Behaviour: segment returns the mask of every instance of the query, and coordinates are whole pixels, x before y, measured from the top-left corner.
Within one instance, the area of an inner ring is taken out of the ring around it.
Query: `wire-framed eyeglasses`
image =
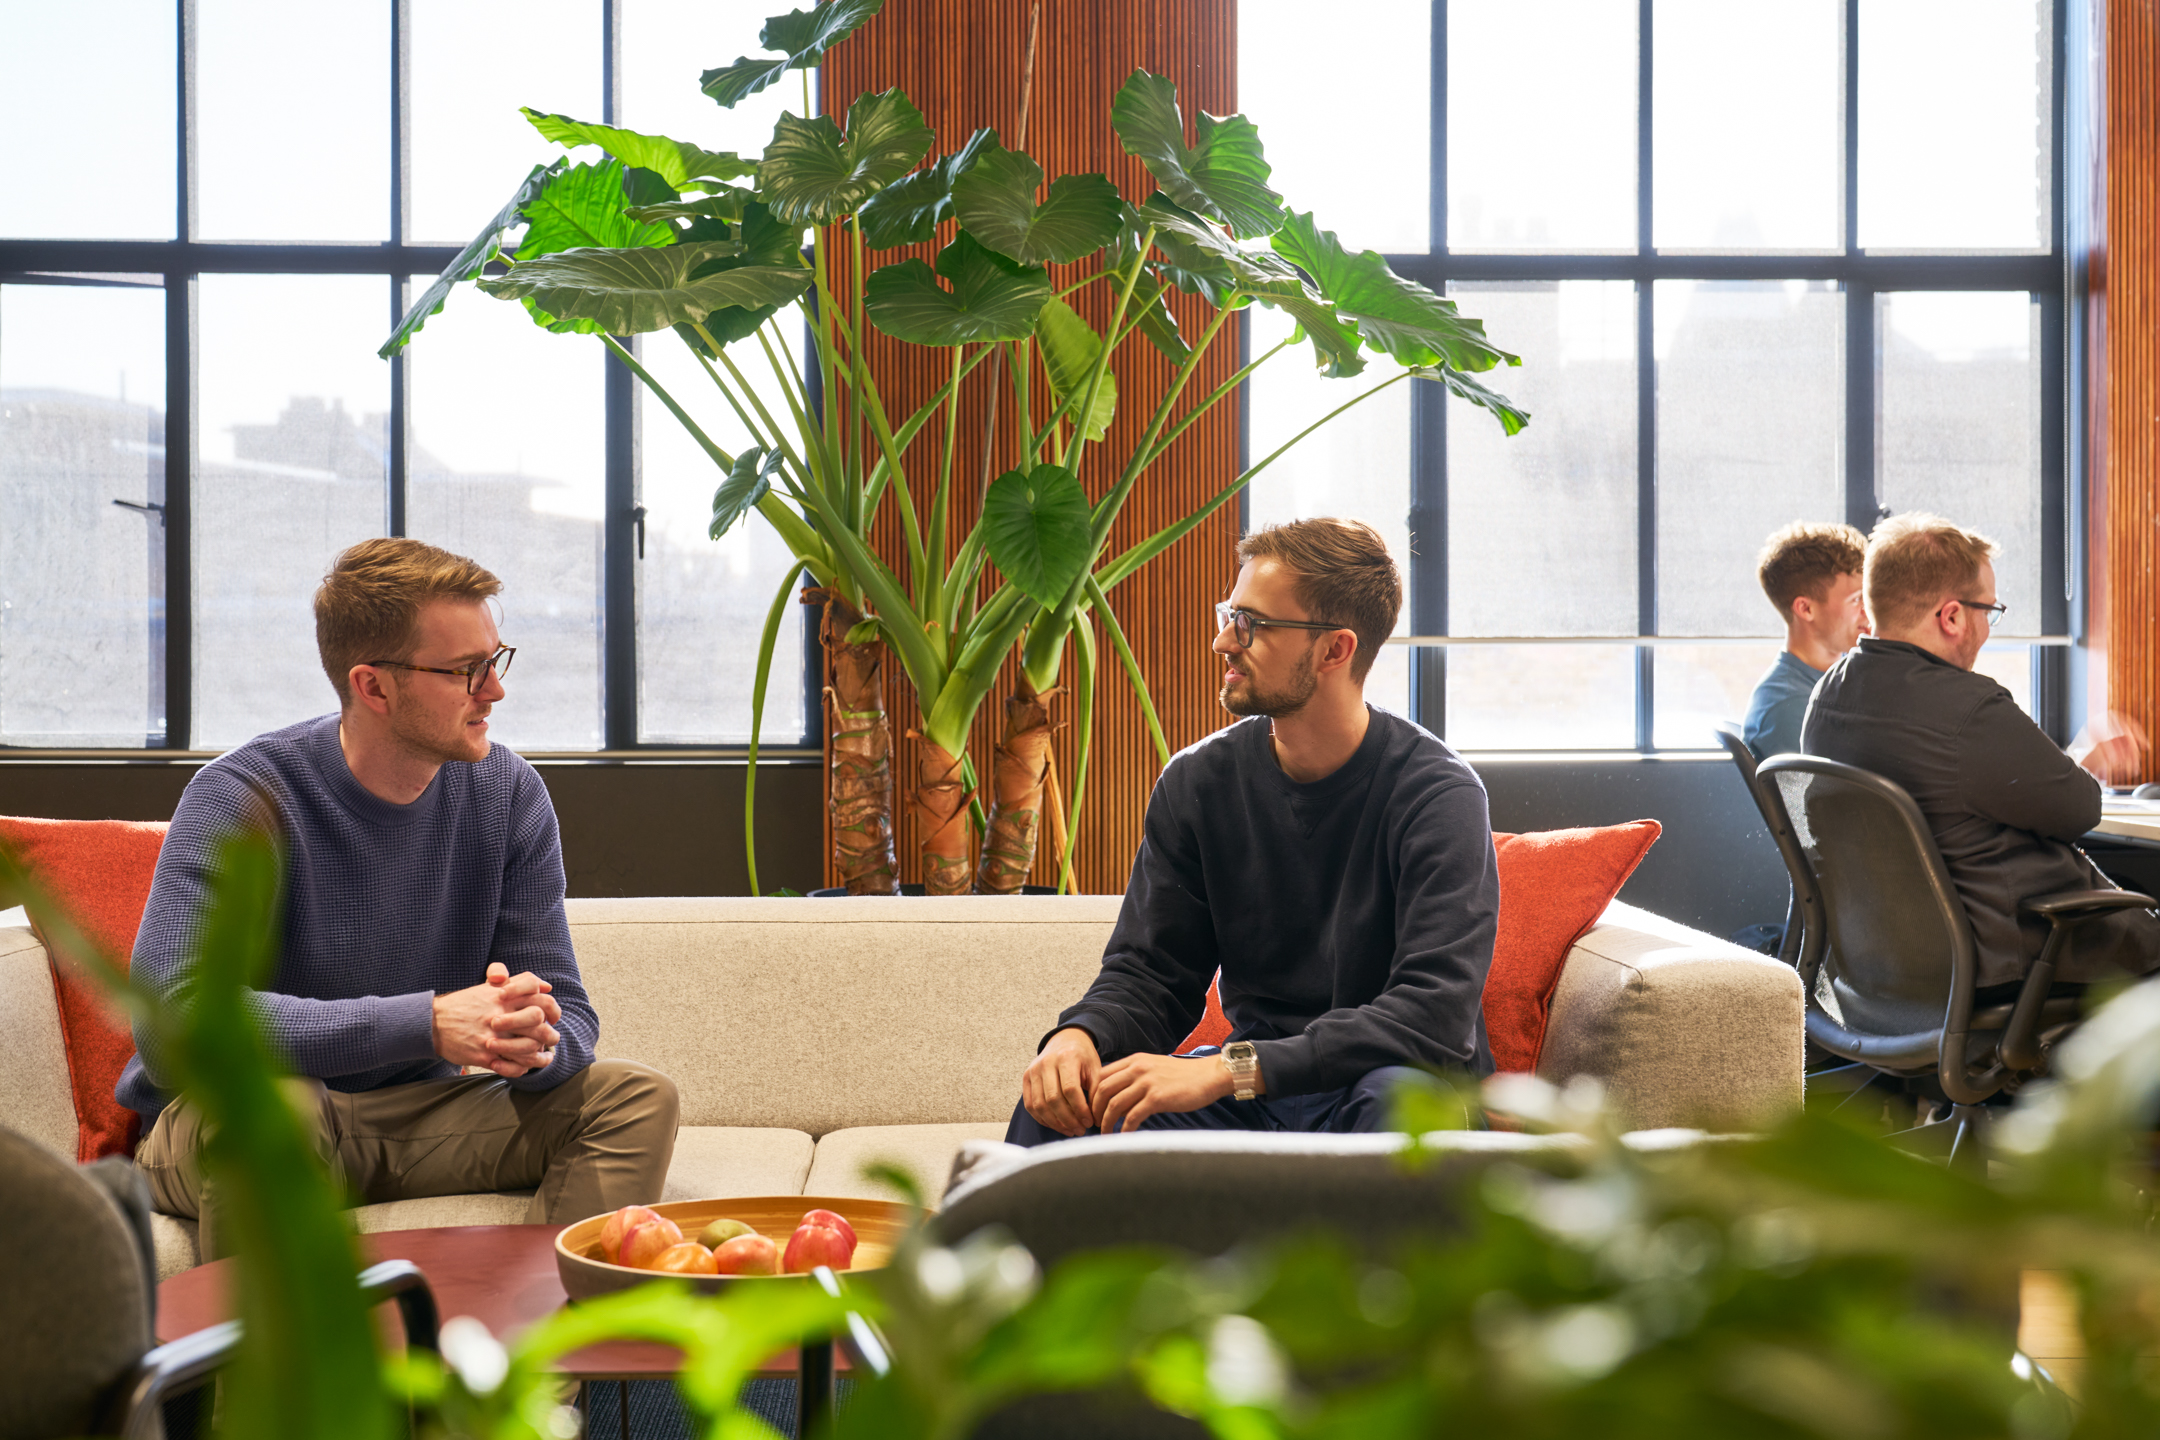
[[[506,675],[517,649],[505,646],[498,649],[494,654],[463,667],[454,668],[432,667],[387,660],[368,661],[363,663],[434,674],[464,677],[468,695],[475,695],[490,673],[499,676]]]
[[[1957,603],[1968,609],[1985,612],[1992,624],[2000,620],[2008,611],[2007,603],[1991,603],[1960,599],[1947,603]]]
[[[1260,617],[1242,608],[1232,606],[1225,602],[1215,605],[1216,635],[1226,628],[1232,630],[1237,645],[1243,650],[1252,647],[1255,628],[1278,628],[1325,632],[1350,628],[1330,623],[1283,620]]]

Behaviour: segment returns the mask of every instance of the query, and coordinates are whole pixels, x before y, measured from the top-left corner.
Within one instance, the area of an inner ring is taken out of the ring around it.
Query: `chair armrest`
[[[2113,889],[2087,889],[2061,892],[2027,898],[2020,902],[2019,911],[2053,919],[2059,916],[2069,917],[2135,908],[2152,908],[2157,904],[2152,897],[2140,893]]]
[[[134,1376],[119,1394],[125,1420],[119,1430],[123,1440],[155,1440],[163,1434],[161,1407],[167,1401],[198,1387],[237,1352],[242,1330],[238,1321],[228,1321],[196,1332],[148,1351],[137,1364]]]
[[[386,1300],[396,1300],[405,1330],[407,1345],[431,1351],[439,1350],[439,1313],[430,1287],[422,1271],[410,1260],[399,1259],[381,1262],[362,1272],[358,1278],[366,1302],[371,1307]]]

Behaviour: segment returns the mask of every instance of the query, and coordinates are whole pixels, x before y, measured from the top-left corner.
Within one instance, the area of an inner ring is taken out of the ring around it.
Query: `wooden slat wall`
[[[1103,172],[1135,203],[1154,189],[1141,163],[1123,154],[1108,121],[1116,89],[1136,67],[1173,78],[1189,122],[1196,108],[1223,115],[1235,111],[1235,0],[1043,0],[1026,150],[1049,174]],[[836,112],[861,93],[900,86],[940,136],[938,152],[958,147],[977,126],[994,126],[1009,146],[1015,137],[1030,0],[889,0],[883,11],[827,59],[822,90]],[[1238,507],[1232,503],[1112,595],[1175,750],[1223,724],[1207,648],[1212,604],[1229,592]],[[1137,706],[1105,637],[1091,762],[1076,867],[1077,888],[1087,893],[1121,893],[1138,843],[1145,804],[1159,767]],[[1240,428],[1234,399],[1188,431],[1134,492],[1112,537],[1112,552],[1196,509],[1237,474]],[[1171,379],[1171,365],[1138,339],[1116,361],[1120,403],[1107,443],[1089,448],[1080,478],[1098,498],[1115,479],[1115,462],[1131,452]],[[948,380],[951,355],[881,342],[872,348],[873,367],[891,414],[906,415]],[[897,661],[888,663],[887,703],[896,726],[896,826],[903,879],[920,879],[907,796],[915,773],[915,747],[904,735],[917,710]],[[981,443],[989,379],[980,372],[967,386],[955,452],[954,533],[963,534],[980,501]],[[1010,663],[978,720],[970,753],[985,779],[1016,672]],[[1195,374],[1186,397],[1207,394],[1237,368],[1239,320],[1232,320]],[[931,425],[906,458],[924,517],[942,456],[942,427]],[[1068,783],[1075,754],[1069,681],[1076,655],[1067,654],[1065,693],[1054,706],[1058,776]],[[905,577],[900,528],[889,503],[876,537],[880,554]],[[1011,466],[1016,455],[1009,384],[1002,404],[993,475]],[[1076,308],[1101,331],[1112,304],[1105,285],[1071,298]],[[1189,340],[1199,335],[1204,309],[1188,301],[1176,307]],[[1032,880],[1054,884],[1047,824]],[[884,263],[911,253],[934,259],[935,245],[873,256]],[[1053,267],[1060,285],[1084,272],[1081,267]],[[1036,393],[1034,414],[1047,414],[1047,396]]]
[[[2104,610],[2094,617],[2094,642],[2105,647],[2109,705],[2139,721],[2150,736],[2160,738],[2160,497],[2160,22],[2157,0],[2102,0],[2105,42],[2105,251],[2093,264],[2093,292],[2104,313],[2094,335],[2105,365],[2094,377],[2094,516],[2106,526],[2091,548],[2105,569],[2093,579]],[[2154,779],[2160,758],[2149,754],[2142,774],[2117,779]]]

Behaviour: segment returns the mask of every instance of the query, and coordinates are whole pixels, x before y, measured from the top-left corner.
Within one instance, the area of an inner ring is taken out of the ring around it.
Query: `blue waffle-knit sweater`
[[[563,1013],[553,1063],[507,1083],[520,1090],[544,1090],[562,1083],[592,1062],[599,1026],[576,965],[564,910],[565,881],[557,824],[547,792],[530,764],[497,744],[479,763],[448,763],[411,805],[394,805],[366,791],[345,763],[334,713],[266,734],[206,765],[185,790],[162,848],[131,963],[133,975],[168,996],[184,981],[212,860],[220,843],[243,827],[268,825],[283,856],[283,947],[272,984],[256,997],[270,1036],[295,1071],[349,1094],[459,1073],[432,1050],[432,997],[482,983],[490,961],[546,979]],[[138,1050],[116,1085],[116,1099],[151,1120],[166,1104],[172,1088],[138,1027]]]

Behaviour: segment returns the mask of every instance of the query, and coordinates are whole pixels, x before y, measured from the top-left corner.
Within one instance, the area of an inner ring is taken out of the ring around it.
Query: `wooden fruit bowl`
[[[878,1200],[791,1195],[756,1197],[736,1197],[662,1203],[649,1207],[665,1218],[674,1221],[689,1240],[716,1218],[734,1218],[773,1240],[782,1250],[807,1211],[823,1208],[843,1216],[857,1232],[858,1244],[848,1274],[884,1267],[909,1227],[914,1212],[904,1204]],[[735,1276],[671,1275],[614,1264],[600,1258],[599,1237],[611,1211],[576,1222],[559,1232],[554,1243],[559,1274],[565,1291],[573,1299],[592,1297],[663,1278],[685,1281],[700,1292],[715,1293],[735,1283],[797,1279],[801,1276]]]

